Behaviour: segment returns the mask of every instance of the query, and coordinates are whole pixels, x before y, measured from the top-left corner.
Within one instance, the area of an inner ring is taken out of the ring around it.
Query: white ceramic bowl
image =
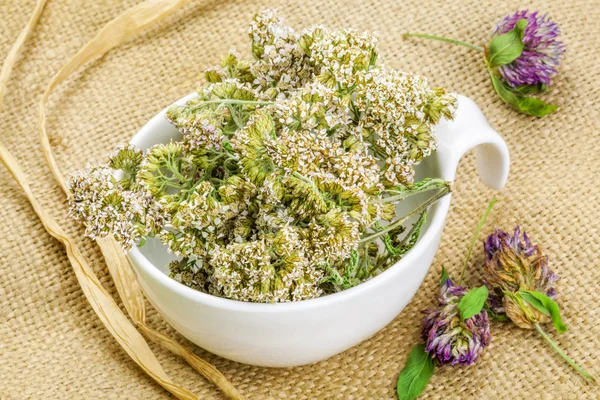
[[[169,278],[167,274],[167,263],[173,259],[160,242],[151,239],[143,247],[131,249],[129,256],[140,284],[149,300],[171,325],[184,336],[202,348],[228,359],[259,366],[286,367],[313,363],[330,357],[358,344],[371,336],[388,324],[403,310],[419,288],[431,264],[439,243],[450,202],[449,195],[442,199],[431,209],[421,238],[405,257],[380,275],[349,290],[315,299],[291,303],[269,304],[246,303],[217,297],[196,291]],[[477,164],[481,179],[492,188],[501,189],[507,179],[509,167],[509,155],[505,142],[489,125],[474,102],[460,95],[456,119],[451,122],[442,122],[435,128],[440,148],[420,165],[417,174],[421,176],[437,176],[453,181],[459,159],[469,149],[477,146]],[[165,119],[163,110],[146,124],[131,142],[142,150],[180,136],[176,129]],[[177,102],[182,104],[194,95],[190,95]]]

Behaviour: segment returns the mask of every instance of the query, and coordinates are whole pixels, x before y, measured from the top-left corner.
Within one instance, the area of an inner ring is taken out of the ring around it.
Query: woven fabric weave
[[[321,23],[333,28],[351,27],[379,32],[382,60],[388,66],[425,75],[431,83],[473,98],[508,143],[512,160],[511,176],[483,232],[488,233],[492,226],[510,229],[519,222],[549,255],[551,268],[560,275],[558,300],[570,330],[562,335],[552,335],[571,357],[587,369],[600,373],[600,201],[600,157],[599,80],[600,8],[596,0],[518,2],[506,0],[424,2],[420,0],[278,1],[204,1],[194,1],[155,27],[90,64],[57,90],[48,104],[48,129],[59,163],[68,172],[100,160],[116,145],[127,141],[155,112],[193,90],[202,78],[202,70],[213,65],[231,47],[250,57],[247,25],[256,11],[273,6],[297,29]],[[98,320],[79,288],[62,246],[47,234],[23,195],[4,168],[0,168],[0,399],[167,399],[170,395],[133,363]],[[186,341],[167,325],[157,312],[149,308],[149,324],[171,335],[217,366],[248,399],[395,399],[395,382],[412,346],[419,341],[421,310],[434,304],[442,263],[452,273],[458,273],[477,220],[494,193],[479,182],[472,153],[462,159],[454,188],[453,201],[439,251],[424,284],[407,308],[386,328],[363,343],[335,357],[313,365],[288,369],[260,368],[236,363],[213,355]],[[81,227],[66,217],[66,201],[45,163],[37,135],[37,100],[54,73],[108,21],[135,4],[136,0],[109,0],[85,3],[78,0],[50,0],[14,71],[0,118],[0,139],[15,155],[30,179],[34,192],[71,235],[82,237]],[[504,15],[524,7],[544,12],[560,24],[568,50],[554,86],[544,99],[561,107],[556,113],[542,119],[517,114],[502,103],[491,88],[480,53],[447,44],[416,39],[402,40],[402,32],[413,31],[444,35],[480,44],[486,43],[496,22]],[[474,367],[438,369],[422,398],[479,398],[597,399],[599,386],[588,384],[557,357],[535,332],[493,322],[493,342]],[[179,358],[151,344],[170,378],[205,399],[221,399],[222,395]],[[0,55],[3,59],[33,10],[34,0],[3,0],[0,4]],[[97,246],[91,240],[80,239],[82,250],[106,288],[116,294]],[[483,259],[482,247],[477,245],[467,281],[474,283],[479,279]]]

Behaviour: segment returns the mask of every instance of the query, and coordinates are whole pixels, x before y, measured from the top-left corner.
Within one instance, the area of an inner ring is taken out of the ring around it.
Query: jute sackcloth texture
[[[126,142],[155,112],[193,90],[201,80],[202,70],[215,64],[231,46],[249,58],[247,25],[256,10],[275,6],[295,29],[322,23],[334,28],[351,27],[379,32],[381,56],[386,65],[428,76],[431,83],[471,97],[510,145],[512,166],[508,184],[502,193],[483,233],[495,226],[510,229],[519,222],[550,257],[550,266],[560,275],[558,300],[570,330],[564,335],[551,334],[573,359],[596,374],[600,373],[600,202],[600,153],[599,88],[600,8],[596,0],[526,2],[481,0],[466,2],[455,0],[441,2],[373,0],[281,2],[277,1],[200,1],[195,1],[133,41],[120,46],[73,77],[53,95],[48,108],[48,127],[62,170],[71,171],[101,159],[118,143]],[[62,246],[47,234],[24,197],[4,168],[0,171],[0,399],[163,399],[170,395],[145,375],[127,356],[98,320],[80,290]],[[453,201],[440,248],[427,279],[408,307],[385,329],[358,346],[328,360],[309,366],[287,369],[258,368],[233,362],[208,353],[181,338],[153,309],[148,310],[150,325],[175,337],[214,364],[249,399],[386,399],[395,397],[395,382],[411,347],[419,341],[421,310],[435,303],[441,265],[457,274],[477,220],[494,193],[479,182],[472,153],[462,159],[454,188]],[[65,199],[46,167],[37,136],[37,100],[53,74],[108,21],[137,2],[133,0],[86,2],[75,0],[50,0],[14,71],[0,122],[0,138],[15,155],[30,179],[35,193],[71,234],[81,237],[81,228],[67,218]],[[423,31],[462,39],[484,45],[496,20],[518,8],[541,9],[561,25],[568,50],[558,78],[545,100],[561,107],[557,113],[541,119],[516,114],[500,101],[490,87],[480,53],[436,42],[401,39],[405,31]],[[598,399],[600,386],[588,384],[557,357],[535,332],[493,322],[493,342],[475,366],[438,369],[422,398],[535,399]],[[34,0],[1,0],[0,55],[3,59],[33,10]],[[202,399],[222,398],[215,388],[179,359],[154,345],[159,360],[174,381],[194,391]],[[96,244],[81,238],[81,246],[104,285],[116,295]],[[479,280],[483,256],[478,244],[468,276],[472,284]]]

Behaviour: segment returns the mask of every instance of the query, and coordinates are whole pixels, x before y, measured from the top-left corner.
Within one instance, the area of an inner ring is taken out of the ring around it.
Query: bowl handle
[[[475,147],[476,151],[477,167],[481,180],[488,186],[494,189],[499,190],[503,188],[508,177],[510,161],[507,145],[500,135],[493,130],[477,105],[471,99],[458,94],[458,106],[454,121],[442,121],[438,126],[436,132],[439,144],[438,148],[442,177],[447,180],[454,181],[456,170],[461,157],[469,150]]]

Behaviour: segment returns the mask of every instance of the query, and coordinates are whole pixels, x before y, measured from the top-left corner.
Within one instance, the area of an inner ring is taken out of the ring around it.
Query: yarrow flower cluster
[[[121,243],[124,248],[128,249],[146,236],[158,234],[169,216],[163,210],[161,204],[155,201],[149,193],[137,190],[136,176],[142,157],[142,152],[131,146],[122,146],[109,158],[107,163],[96,166],[90,166],[85,170],[76,173],[69,179],[71,215],[86,221],[86,235],[92,238],[102,237],[111,234]],[[121,171],[122,179],[118,180],[114,177],[115,170]]]
[[[414,183],[414,167],[437,147],[433,129],[442,117],[452,119],[457,99],[440,88],[431,89],[423,78],[378,66],[375,36],[351,30],[332,31],[320,26],[296,34],[273,10],[259,12],[250,24],[253,60],[249,62],[233,51],[226,55],[220,66],[205,71],[206,84],[188,104],[171,106],[166,116],[182,134],[182,140],[152,146],[145,154],[131,146],[120,147],[105,163],[76,174],[69,181],[71,213],[86,224],[88,236],[97,237],[112,234],[127,249],[148,237],[156,237],[179,258],[170,265],[172,278],[198,290],[236,300],[258,302],[279,302],[305,300],[353,286],[385,270],[407,252],[417,239],[427,206],[450,190],[447,183],[436,178]],[[435,189],[433,197],[408,215],[396,215],[396,204],[411,194]],[[421,217],[407,233],[403,225],[413,214]]]

